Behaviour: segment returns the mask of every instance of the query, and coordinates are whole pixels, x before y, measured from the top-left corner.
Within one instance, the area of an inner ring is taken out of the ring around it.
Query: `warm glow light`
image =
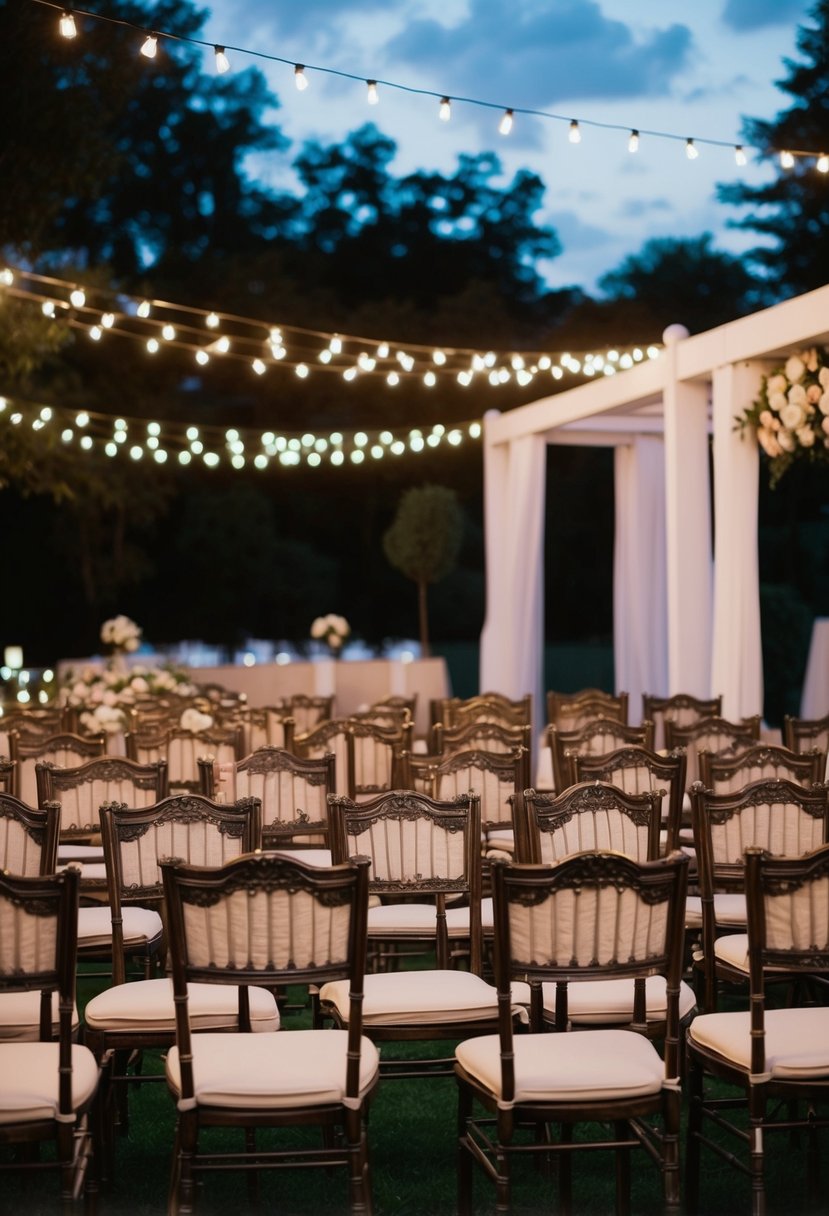
[[[140,53],[148,59],[155,59],[157,52],[158,41],[156,34],[149,34],[140,48]]]
[[[175,340],[176,332],[173,326],[168,323],[163,326],[162,333],[163,338],[167,341]]]
[[[112,327],[116,318],[112,312],[102,314],[100,323],[102,327],[108,329]]]
[[[640,140],[639,131],[635,129],[631,131],[628,142],[628,151],[634,153],[639,150]]]
[[[44,301],[41,306],[41,310],[44,315],[51,318],[55,316],[55,307],[53,301]]]
[[[309,370],[306,364],[301,363],[296,366],[295,373],[301,379],[307,378],[309,374]]]
[[[794,165],[794,156],[789,150],[783,150],[780,154],[780,164],[783,169],[791,169]]]
[[[308,88],[309,82],[304,70],[304,65],[300,64],[296,64],[294,70],[294,78],[296,87],[299,91],[303,91]]]
[[[218,315],[213,311],[206,316],[205,321],[207,327],[213,329],[218,327],[220,322]]]
[[[335,335],[330,339],[329,348],[332,354],[338,354],[342,352],[342,341],[340,337]]]
[[[445,96],[440,100],[439,116],[441,121],[448,122],[451,117],[451,105],[450,98]]]
[[[210,355],[203,349],[199,349],[195,355],[195,359],[198,364],[202,366],[206,365],[209,361]]]
[[[686,155],[689,160],[693,160],[699,157],[699,153],[692,137],[686,140]]]
[[[570,121],[569,130],[569,142],[576,144],[581,142],[581,133],[578,121],[574,119]]]
[[[368,104],[375,105],[379,102],[379,96],[377,82],[374,80],[367,80],[367,98]]]
[[[89,331],[89,335],[90,339],[97,342],[101,339],[102,335],[102,329],[98,326],[92,326]]]
[[[825,174],[825,173],[829,172],[829,157],[825,154],[821,154],[816,161],[816,167],[818,171]]]
[[[514,120],[514,113],[512,109],[506,109],[500,121],[499,128],[499,132],[503,135],[507,135],[512,131]]]
[[[79,308],[85,307],[86,299],[85,292],[80,288],[75,288],[70,294],[70,302],[74,308]]]
[[[145,299],[139,303],[136,311],[138,317],[143,318],[149,317],[151,310],[151,304],[149,300]]]
[[[154,338],[149,338],[146,344],[146,348],[149,354],[156,354],[159,348],[159,344],[158,340]]]
[[[746,165],[747,159],[744,149],[741,145],[735,145],[735,161],[736,165],[741,167]]]
[[[252,365],[252,370],[260,376],[266,373],[266,364],[259,358],[253,360]]]
[[[66,9],[62,15],[59,22],[59,29],[62,36],[67,39],[72,39],[76,37],[77,33],[74,17],[71,10]]]
[[[230,63],[224,47],[216,45],[214,49],[215,55],[215,69],[218,74],[224,74],[230,70]]]

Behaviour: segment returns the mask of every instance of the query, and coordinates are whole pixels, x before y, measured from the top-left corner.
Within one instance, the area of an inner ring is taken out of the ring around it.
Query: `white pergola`
[[[616,687],[631,693],[631,720],[636,721],[642,692],[664,695],[682,691],[700,696],[723,695],[723,715],[733,718],[762,712],[763,693],[757,542],[759,451],[751,436],[735,430],[735,419],[756,398],[763,373],[790,353],[829,340],[829,285],[691,338],[679,325],[665,330],[665,349],[660,357],[499,415],[496,410],[485,416],[484,455],[487,613],[481,639],[480,688],[518,697],[532,690],[536,706],[542,706],[545,454],[547,443],[612,446],[615,453],[614,638]]]

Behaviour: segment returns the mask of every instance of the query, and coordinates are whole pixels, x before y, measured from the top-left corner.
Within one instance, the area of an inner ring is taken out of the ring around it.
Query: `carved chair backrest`
[[[665,721],[666,746],[671,750],[681,746],[685,749],[687,758],[686,779],[689,787],[699,779],[698,755],[703,749],[717,755],[738,755],[760,741],[761,716],[757,715],[737,722],[714,716],[700,719],[685,726],[676,725],[670,718]]]
[[[823,779],[826,767],[826,755],[816,749],[801,754],[784,747],[761,743],[735,756],[718,756],[703,750],[698,755],[700,779],[703,785],[717,793],[727,793],[736,792],[747,784],[768,778],[785,779],[808,786]]]
[[[621,692],[616,696],[595,688],[590,688],[569,694],[548,691],[546,696],[547,716],[547,723],[565,730],[573,730],[596,718],[614,718],[624,723],[628,723],[629,697],[627,692]]]
[[[722,696],[717,696],[712,698],[704,699],[685,693],[678,693],[666,697],[644,694],[642,698],[642,718],[653,722],[655,731],[654,742],[655,749],[660,750],[666,748],[665,721],[669,719],[678,726],[688,726],[702,718],[719,717],[722,712]]]
[[[525,818],[525,831],[516,834],[516,845],[519,851],[518,860],[536,863],[552,864],[573,853],[600,850],[614,850],[641,862],[659,857],[659,835],[662,800],[660,794],[650,791],[630,795],[616,786],[597,781],[574,784],[558,795],[543,794],[533,790],[525,790],[521,801]],[[529,851],[528,856],[523,853],[525,846]]]
[[[818,719],[805,719],[787,715],[784,717],[783,732],[784,744],[793,751],[800,752],[815,748],[829,754],[829,715]]]
[[[552,755],[553,786],[560,793],[575,781],[572,758],[575,753],[598,755],[629,745],[638,745],[649,749],[653,747],[653,724],[645,721],[639,726],[629,726],[619,720],[608,718],[597,718],[574,730],[566,731],[552,725],[546,728],[547,742]]]
[[[133,807],[149,806],[168,795],[166,760],[144,765],[121,757],[102,756],[70,768],[62,768],[51,762],[37,762],[36,773],[39,803],[57,800],[62,805],[61,832],[63,840],[78,840],[97,834],[100,829],[98,810],[103,803],[117,802]]]
[[[105,734],[82,736],[67,732],[45,736],[30,736],[21,732],[12,731],[9,737],[10,757],[17,762],[17,787],[14,791],[21,800],[32,806],[37,804],[38,798],[36,768],[38,761],[50,761],[62,767],[73,767],[88,759],[106,755],[107,740]]]
[[[36,809],[28,806],[11,794],[2,792],[0,796],[0,873],[6,872],[20,876],[32,876],[55,873],[61,816],[61,807],[59,802],[49,802]]]
[[[602,781],[615,785],[629,793],[639,794],[645,791],[662,792],[663,827],[667,835],[663,852],[668,853],[677,848],[686,786],[686,764],[684,751],[680,749],[665,756],[638,745],[632,745],[601,755],[577,754],[572,757],[574,782]]]

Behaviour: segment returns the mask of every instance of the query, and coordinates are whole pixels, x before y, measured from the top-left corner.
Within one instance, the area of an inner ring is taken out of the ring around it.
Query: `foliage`
[[[427,586],[445,577],[456,565],[463,532],[462,517],[456,493],[447,487],[428,485],[410,488],[400,499],[395,519],[383,537],[383,548],[389,563],[418,584],[421,646],[425,655],[429,653],[426,595]]]
[[[826,268],[829,263],[829,175],[815,171],[813,158],[796,158],[794,167],[784,171],[779,164],[779,151],[792,148],[813,150],[816,156],[829,150],[829,0],[818,0],[811,9],[809,22],[799,27],[797,42],[800,59],[784,60],[787,75],[775,83],[793,98],[790,109],[779,112],[774,120],[747,119],[742,130],[745,143],[760,148],[760,159],[771,163],[777,171],[774,181],[755,187],[742,182],[720,185],[718,195],[720,201],[751,210],[733,223],[735,227],[755,232],[765,239],[763,244],[752,250],[749,256],[781,299],[822,286],[826,281]]]
[[[624,303],[626,307],[635,302],[644,313],[642,330],[661,333],[667,325],[676,322],[682,323],[692,332],[700,332],[751,312],[762,302],[763,287],[738,258],[726,252],[712,248],[712,234],[704,233],[700,237],[679,239],[655,238],[646,242],[638,253],[630,255],[599,280],[599,286],[609,299]],[[644,317],[651,318],[650,327]]]
[[[805,460],[829,464],[829,360],[826,350],[811,348],[788,358],[785,364],[763,378],[759,396],[736,420],[738,430],[754,429],[758,440],[769,462],[771,487],[775,486],[784,473],[797,461]]]

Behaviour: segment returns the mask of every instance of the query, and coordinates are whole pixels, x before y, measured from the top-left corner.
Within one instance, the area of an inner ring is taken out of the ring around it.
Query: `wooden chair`
[[[495,1186],[499,1212],[509,1211],[512,1162],[521,1158],[557,1156],[561,1211],[571,1211],[571,1163],[574,1150],[612,1150],[616,1153],[617,1211],[628,1211],[631,1150],[645,1146],[661,1170],[665,1210],[679,1212],[680,1050],[678,999],[682,963],[683,915],[687,860],[681,855],[644,864],[615,853],[583,853],[550,866],[496,864],[493,868],[497,985],[500,1015],[498,1035],[464,1040],[457,1047],[455,1069],[459,1092],[459,1214],[469,1216],[472,1211],[472,1166],[476,1162]],[[556,983],[559,1026],[569,1025],[569,998],[585,981],[617,979],[642,980],[652,976],[665,977],[664,1055],[636,1028],[595,1029],[576,1033],[548,1033],[542,1017],[542,984]],[[530,1034],[514,1034],[511,1007],[515,981],[530,983]],[[583,1135],[574,1144],[573,1127],[586,1124]],[[549,1125],[561,1125],[560,1136],[550,1137]],[[653,1128],[650,1116],[661,1116],[661,1128]]]
[[[630,795],[619,787],[596,781],[574,784],[557,796],[531,790],[525,790],[519,804],[524,817],[524,827],[516,836],[519,861],[534,864],[553,864],[577,852],[613,849],[638,861],[655,860],[660,852],[661,793],[649,791]]]
[[[241,798],[257,798],[261,804],[263,847],[273,849],[309,845],[330,850],[328,796],[336,793],[335,757],[330,753],[318,759],[304,759],[282,748],[262,747],[235,764],[221,767],[207,760],[200,760],[201,793],[228,803]]]
[[[16,1149],[14,1157],[0,1163],[0,1171],[42,1171],[51,1167],[59,1173],[62,1208],[67,1213],[85,1185],[97,1189],[93,1139],[100,1124],[93,1107],[99,1090],[99,1065],[89,1048],[74,1042],[75,979],[79,875],[74,871],[26,878],[0,871],[0,939],[6,947],[0,951],[0,994],[36,993],[40,1006],[40,1034],[30,1041],[0,1040],[0,1072],[3,1094],[0,1142]],[[35,1146],[52,1141],[56,1147],[52,1157],[41,1157]],[[24,1190],[18,1197],[15,1210],[24,1211],[30,1206]],[[52,1020],[56,993],[57,1031]]]
[[[642,719],[654,722],[654,747],[659,751],[666,747],[665,722],[668,718],[678,726],[689,726],[702,718],[719,717],[722,713],[722,696],[704,699],[685,693],[678,693],[666,697],[644,694],[642,698]]]
[[[532,725],[532,698],[530,693],[518,699],[510,699],[498,693],[488,692],[467,699],[449,698],[443,701],[441,720],[445,726],[460,727],[482,722],[489,722],[508,727]]]
[[[552,756],[553,786],[560,793],[575,781],[572,759],[576,754],[600,755],[621,747],[636,745],[653,750],[653,724],[645,721],[638,727],[628,726],[618,719],[596,718],[573,730],[564,730],[554,725],[546,727],[546,741]]]
[[[629,793],[663,792],[662,850],[665,856],[679,847],[679,834],[686,783],[685,772],[686,768],[685,753],[680,749],[668,755],[661,755],[637,744],[596,755],[577,753],[570,758],[575,783],[598,781],[614,784]]]
[[[822,780],[826,769],[826,755],[815,749],[800,754],[787,748],[769,744],[760,744],[732,756],[723,756],[701,751],[698,756],[700,779],[704,786],[716,793],[734,793],[747,784],[764,779],[786,779],[802,785],[809,786]]]
[[[588,688],[577,692],[568,694],[548,691],[546,695],[547,723],[564,730],[574,730],[596,718],[610,718],[618,720],[626,724],[628,720],[629,697],[627,692],[621,692],[616,696],[595,688]]]
[[[397,778],[396,755],[402,750],[411,748],[412,723],[395,728],[380,727],[372,723],[355,721],[351,718],[337,718],[324,722],[305,734],[297,734],[294,739],[294,749],[299,756],[310,759],[320,759],[331,753],[335,758],[335,769],[338,795],[347,797],[370,796],[386,788],[393,788]]]
[[[294,728],[297,735],[303,735],[314,730],[317,726],[334,718],[335,714],[335,696],[315,696],[297,693],[284,698],[281,705],[294,720]]]
[[[239,707],[234,711],[230,724],[242,726],[243,732],[243,747],[244,755],[248,755],[262,747],[276,747],[291,750],[293,746],[293,737],[296,727],[295,719],[285,707],[275,706],[253,707],[244,705]]]
[[[827,1197],[819,1185],[817,1130],[829,1126],[826,1105],[829,1082],[829,1008],[821,1005],[768,1008],[765,987],[777,968],[803,980],[825,975],[829,956],[829,846],[799,857],[774,858],[752,846],[745,853],[750,1011],[711,1012],[696,1018],[687,1036],[690,1098],[686,1160],[686,1209],[691,1215],[699,1210],[702,1144],[749,1176],[753,1216],[765,1214],[765,1165],[772,1132],[786,1131],[786,1153],[796,1151],[795,1129],[806,1142],[810,1199],[815,1211]],[[719,1146],[708,1131],[706,1121],[732,1132],[728,1147],[743,1145],[749,1150],[743,1160]],[[746,1112],[749,1126],[729,1115],[737,1107]],[[705,1083],[708,1076],[721,1082],[716,1092],[706,1092]]]
[[[16,783],[15,771],[17,766],[15,761],[0,757],[0,792],[8,793],[12,793]]]
[[[376,1042],[450,1040],[469,1033],[492,1033],[497,1019],[494,989],[482,979],[480,804],[477,795],[466,793],[449,800],[438,800],[409,791],[393,791],[361,804],[337,798],[331,800],[333,850],[336,862],[363,856],[370,858],[370,891],[385,901],[368,912],[368,945],[419,945],[434,951],[435,968],[383,972],[366,975],[362,1014],[364,1032]],[[445,1073],[450,1062],[440,1057],[398,1058],[383,1056],[382,1075],[401,1077]],[[348,989],[342,981],[321,988],[320,1011],[340,1026],[348,1025]],[[453,943],[464,940],[469,970],[452,968]],[[460,896],[465,902],[463,907],[451,907],[451,899]]]
[[[702,983],[702,1005],[706,1013],[716,1010],[718,983],[725,982],[745,987],[749,974],[746,923],[744,851],[749,847],[759,847],[776,856],[798,857],[826,843],[829,838],[829,786],[822,784],[808,788],[784,780],[768,779],[752,783],[733,793],[715,794],[696,782],[691,791],[700,894],[700,899],[688,898],[687,918],[690,926],[697,915],[702,931],[701,958],[695,959],[696,972]]]
[[[85,1040],[99,1060],[111,1053],[110,1082],[116,1086],[122,1135],[128,1129],[127,1086],[138,1078],[127,1067],[136,1052],[167,1049],[175,1042],[175,1014],[171,981],[166,977],[127,981],[127,947],[124,928],[128,909],[137,904],[163,914],[161,860],[175,856],[190,865],[216,866],[262,846],[260,804],[254,797],[222,805],[197,795],[173,795],[140,810],[115,803],[100,807],[100,818],[107,865],[113,984],[87,1002],[85,1010]],[[209,985],[196,985],[190,992],[191,1014],[195,1027],[223,1032],[238,1030],[238,993],[229,986],[218,990]],[[253,1031],[274,1031],[280,1026],[274,995],[261,988],[249,990],[248,1022]]]
[[[527,787],[529,777],[526,754],[524,748],[517,748],[508,755],[474,749],[451,753],[441,758],[431,769],[433,797],[444,801],[470,791],[478,795],[481,807],[482,843],[485,853],[488,847],[513,853],[514,849],[513,801],[515,794]]]
[[[319,869],[284,855],[245,855],[221,867],[193,867],[166,861],[163,865],[165,899],[169,914],[176,1016],[176,1045],[167,1053],[166,1076],[178,1108],[170,1197],[170,1212],[191,1212],[195,1188],[209,1170],[346,1166],[352,1213],[372,1212],[366,1130],[368,1107],[380,1075],[377,1049],[362,1033],[362,994],[365,963],[368,862]],[[242,998],[250,985],[325,984],[343,977],[351,992],[348,1030],[293,1029],[263,1036],[244,1033],[248,1003]],[[230,985],[239,989],[239,1032],[219,1035],[208,1031],[193,1032],[190,996],[193,984]],[[255,1141],[257,1128],[318,1125],[325,1133],[320,1147],[272,1147]],[[211,1153],[200,1144],[202,1130],[214,1127],[243,1128],[244,1147]]]
[[[667,718],[664,723],[666,746],[670,751],[680,747],[686,750],[686,778],[688,790],[699,778],[698,755],[703,749],[715,755],[736,755],[760,742],[761,717],[757,715],[735,722],[716,716],[701,718],[684,727]]]
[[[433,753],[445,755],[464,750],[480,750],[510,755],[518,747],[525,748],[527,759],[528,771],[532,772],[532,729],[527,725],[509,727],[493,722],[474,722],[465,726],[453,727],[437,723],[433,729]]]
[[[829,753],[829,714],[819,719],[806,719],[791,715],[785,715],[783,725],[783,743],[792,751],[801,752],[816,748],[825,753]]]
[[[63,767],[75,766],[89,759],[106,754],[107,740],[104,734],[85,736],[69,733],[42,735],[32,735],[19,731],[12,731],[9,736],[9,758],[16,762],[16,787],[13,792],[23,801],[32,806],[37,805],[38,797],[36,770],[37,763],[48,761]]]
[[[240,725],[193,731],[176,727],[153,733],[127,733],[125,737],[127,756],[138,763],[145,764],[164,760],[167,764],[169,787],[172,792],[196,792],[199,787],[198,759],[207,756],[221,763],[232,763],[243,758],[244,736]]]

